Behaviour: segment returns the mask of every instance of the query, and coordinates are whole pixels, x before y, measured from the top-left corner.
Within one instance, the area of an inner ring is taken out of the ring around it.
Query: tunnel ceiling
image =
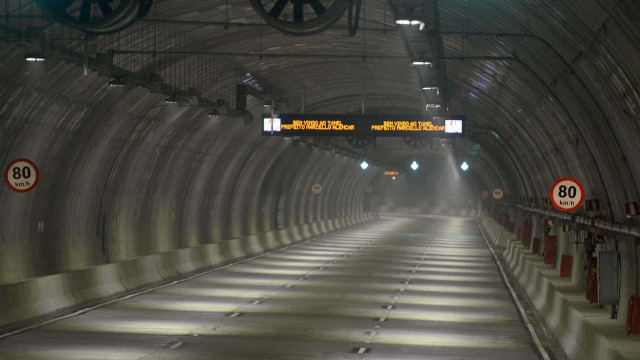
[[[263,104],[275,104],[278,112],[396,114],[424,114],[427,103],[441,106],[428,108],[427,115],[436,116],[462,114],[468,119],[465,138],[431,140],[412,148],[401,139],[378,139],[361,148],[354,148],[343,138],[307,139],[328,149],[344,149],[354,157],[362,156],[384,168],[400,168],[411,159],[453,158],[468,161],[487,187],[502,186],[512,196],[544,198],[553,179],[573,175],[588,184],[587,196],[602,199],[612,217],[622,217],[621,203],[638,199],[640,167],[635,151],[637,147],[640,74],[636,65],[640,59],[638,43],[640,5],[635,1],[583,1],[389,0],[363,0],[356,35],[350,37],[346,12],[331,28],[311,36],[297,36],[283,33],[266,24],[246,0],[183,1],[155,0],[146,17],[118,32],[93,37],[39,18],[40,10],[32,3],[8,1],[6,27],[8,33],[42,31],[43,49],[80,64],[87,55],[92,67],[108,80],[118,76],[168,96],[174,94],[186,101],[221,110],[234,108],[236,101],[235,84],[244,83],[261,93],[250,98],[248,108],[255,118],[265,110]],[[413,25],[396,25],[396,20],[407,18],[418,21]],[[432,66],[412,66],[413,61],[431,62]],[[275,3],[266,1],[268,9]]]

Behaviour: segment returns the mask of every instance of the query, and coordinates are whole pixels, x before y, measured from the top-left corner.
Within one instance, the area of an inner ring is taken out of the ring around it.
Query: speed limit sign
[[[23,193],[32,190],[37,184],[39,180],[39,172],[37,166],[31,161],[27,159],[16,159],[8,165],[4,173],[5,181],[9,188],[16,192]]]
[[[313,184],[311,188],[312,193],[317,195],[322,193],[322,189],[323,189],[322,185],[318,183],[314,184]]]
[[[492,196],[494,200],[501,200],[504,196],[504,191],[500,188],[494,188],[492,192]]]
[[[555,208],[564,212],[570,212],[579,208],[583,203],[585,196],[584,188],[580,182],[573,178],[567,177],[557,180],[550,189],[550,199]]]

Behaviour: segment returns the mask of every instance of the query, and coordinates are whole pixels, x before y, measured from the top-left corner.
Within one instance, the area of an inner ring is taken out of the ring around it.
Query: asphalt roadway
[[[297,359],[405,359],[447,359],[536,360],[542,358],[504,282],[501,274],[473,219],[446,217],[386,217],[377,221],[334,233],[209,272],[44,325],[0,340],[0,359],[101,359]]]

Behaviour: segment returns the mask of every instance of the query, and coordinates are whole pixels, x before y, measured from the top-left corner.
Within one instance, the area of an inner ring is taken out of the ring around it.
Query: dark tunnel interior
[[[0,334],[235,262],[363,226],[383,239],[388,233],[376,227],[409,219],[475,220],[464,224],[479,227],[496,255],[570,359],[640,359],[638,351],[623,352],[640,342],[640,305],[634,313],[633,301],[640,292],[640,154],[640,3],[636,0],[533,0],[529,1],[429,0],[312,0],[308,1],[236,0],[189,1],[167,0],[0,0],[0,163],[4,177],[0,192]],[[440,124],[449,119],[464,119],[464,134],[375,132],[372,120],[366,133],[321,131],[265,135],[266,120],[286,114],[336,119],[413,119]],[[579,181],[578,196],[554,206],[556,182],[568,178]],[[602,295],[609,284],[611,297],[588,298],[592,284]],[[590,325],[566,325],[577,312]],[[562,274],[570,255],[569,278]]]

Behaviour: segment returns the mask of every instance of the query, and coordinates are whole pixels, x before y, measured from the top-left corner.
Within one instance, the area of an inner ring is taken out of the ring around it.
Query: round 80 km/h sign
[[[583,203],[585,196],[584,188],[580,182],[573,178],[567,177],[557,180],[550,189],[550,199],[555,208],[564,212],[571,212],[579,208]]]
[[[37,184],[39,180],[39,172],[37,166],[31,161],[27,159],[16,159],[9,164],[6,169],[4,175],[6,184],[14,191],[21,193],[27,192],[33,189]]]
[[[322,185],[318,183],[314,184],[313,184],[311,188],[312,193],[317,195],[322,193],[322,189],[323,189]]]
[[[500,188],[494,188],[492,192],[492,196],[494,200],[501,200],[504,196],[504,191]]]

